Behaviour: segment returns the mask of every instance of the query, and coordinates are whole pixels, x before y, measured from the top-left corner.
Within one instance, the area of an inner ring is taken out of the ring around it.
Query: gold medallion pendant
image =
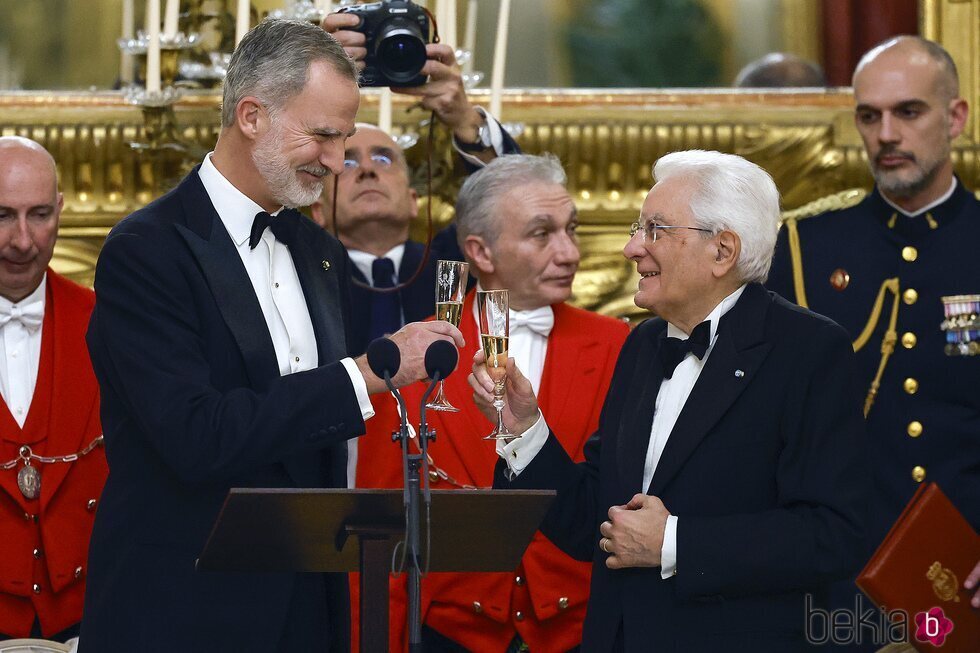
[[[20,491],[27,499],[32,500],[36,499],[40,493],[41,478],[38,469],[28,463],[18,472],[17,479],[17,484]]]

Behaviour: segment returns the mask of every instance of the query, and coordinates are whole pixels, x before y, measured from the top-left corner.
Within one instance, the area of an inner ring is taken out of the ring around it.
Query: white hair
[[[764,282],[767,278],[774,252],[780,218],[779,193],[770,175],[762,168],[737,155],[701,150],[691,150],[671,153],[660,158],[653,166],[653,176],[657,183],[672,177],[685,177],[694,181],[695,187],[689,204],[697,227],[710,230],[714,235],[726,229],[737,234],[741,242],[741,252],[735,268],[743,282]]]

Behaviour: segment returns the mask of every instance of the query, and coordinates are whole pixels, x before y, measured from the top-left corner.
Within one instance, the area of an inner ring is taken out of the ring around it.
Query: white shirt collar
[[[908,217],[916,217],[942,204],[948,200],[956,189],[957,181],[955,175],[948,190],[940,197],[931,203],[919,209],[913,213],[907,211],[898,206],[887,198],[879,189],[878,191],[884,201],[898,212]]]
[[[46,299],[46,270],[37,288],[24,298],[17,302],[12,302],[7,298],[0,296],[0,308],[6,313],[10,313],[12,307],[16,305],[20,306],[24,306],[38,302],[42,304],[42,312],[45,305]]]
[[[715,338],[720,320],[737,302],[747,285],[743,284],[735,291],[722,300],[708,315],[705,319],[710,321],[710,330],[709,343],[713,343]],[[685,340],[690,336],[685,333],[679,328],[668,322],[667,331],[667,336]]]
[[[348,254],[351,261],[370,283],[372,280],[372,267],[373,261],[377,258],[388,258],[392,260],[397,278],[397,274],[400,269],[406,245],[402,243],[392,248],[381,257],[359,250],[353,249],[348,249]]]
[[[205,157],[199,170],[199,177],[221,220],[237,247],[241,247],[250,237],[252,224],[256,215],[264,209],[232,184],[212,163],[212,152]],[[273,215],[279,214],[280,208]]]

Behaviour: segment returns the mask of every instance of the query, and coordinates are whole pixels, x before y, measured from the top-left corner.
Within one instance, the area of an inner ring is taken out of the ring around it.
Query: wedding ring
[[[612,554],[608,547],[609,539],[604,537],[600,541],[600,547],[606,554]]]

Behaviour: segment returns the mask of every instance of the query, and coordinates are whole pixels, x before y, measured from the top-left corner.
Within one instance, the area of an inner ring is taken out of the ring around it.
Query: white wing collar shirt
[[[35,390],[38,373],[46,295],[46,272],[39,285],[30,295],[15,304],[0,296],[0,392],[11,414],[22,429],[26,420]]]
[[[709,346],[702,360],[689,353],[676,367],[671,378],[662,380],[655,402],[655,411],[644,466],[642,489],[647,492],[671,432],[716,342],[719,321],[737,302],[746,286],[742,285],[718,304],[704,320],[710,322]],[[538,421],[520,438],[507,443],[498,440],[497,453],[506,461],[510,473],[516,476],[529,464],[544,445],[550,431],[543,417],[539,416]],[[676,531],[679,517],[672,515],[667,518],[661,554],[661,576],[666,579],[676,574]],[[667,324],[667,336],[686,340],[689,336],[672,324]]]
[[[220,173],[213,164],[209,152],[200,168],[199,175],[212,204],[235,245],[247,272],[272,338],[280,373],[285,375],[318,367],[317,345],[307,303],[288,247],[275,239],[271,229],[266,229],[255,249],[250,249],[248,244],[252,223],[256,215],[264,209],[240,191]],[[341,360],[351,380],[363,418],[368,420],[374,413],[365,382],[352,359],[346,358]]]

